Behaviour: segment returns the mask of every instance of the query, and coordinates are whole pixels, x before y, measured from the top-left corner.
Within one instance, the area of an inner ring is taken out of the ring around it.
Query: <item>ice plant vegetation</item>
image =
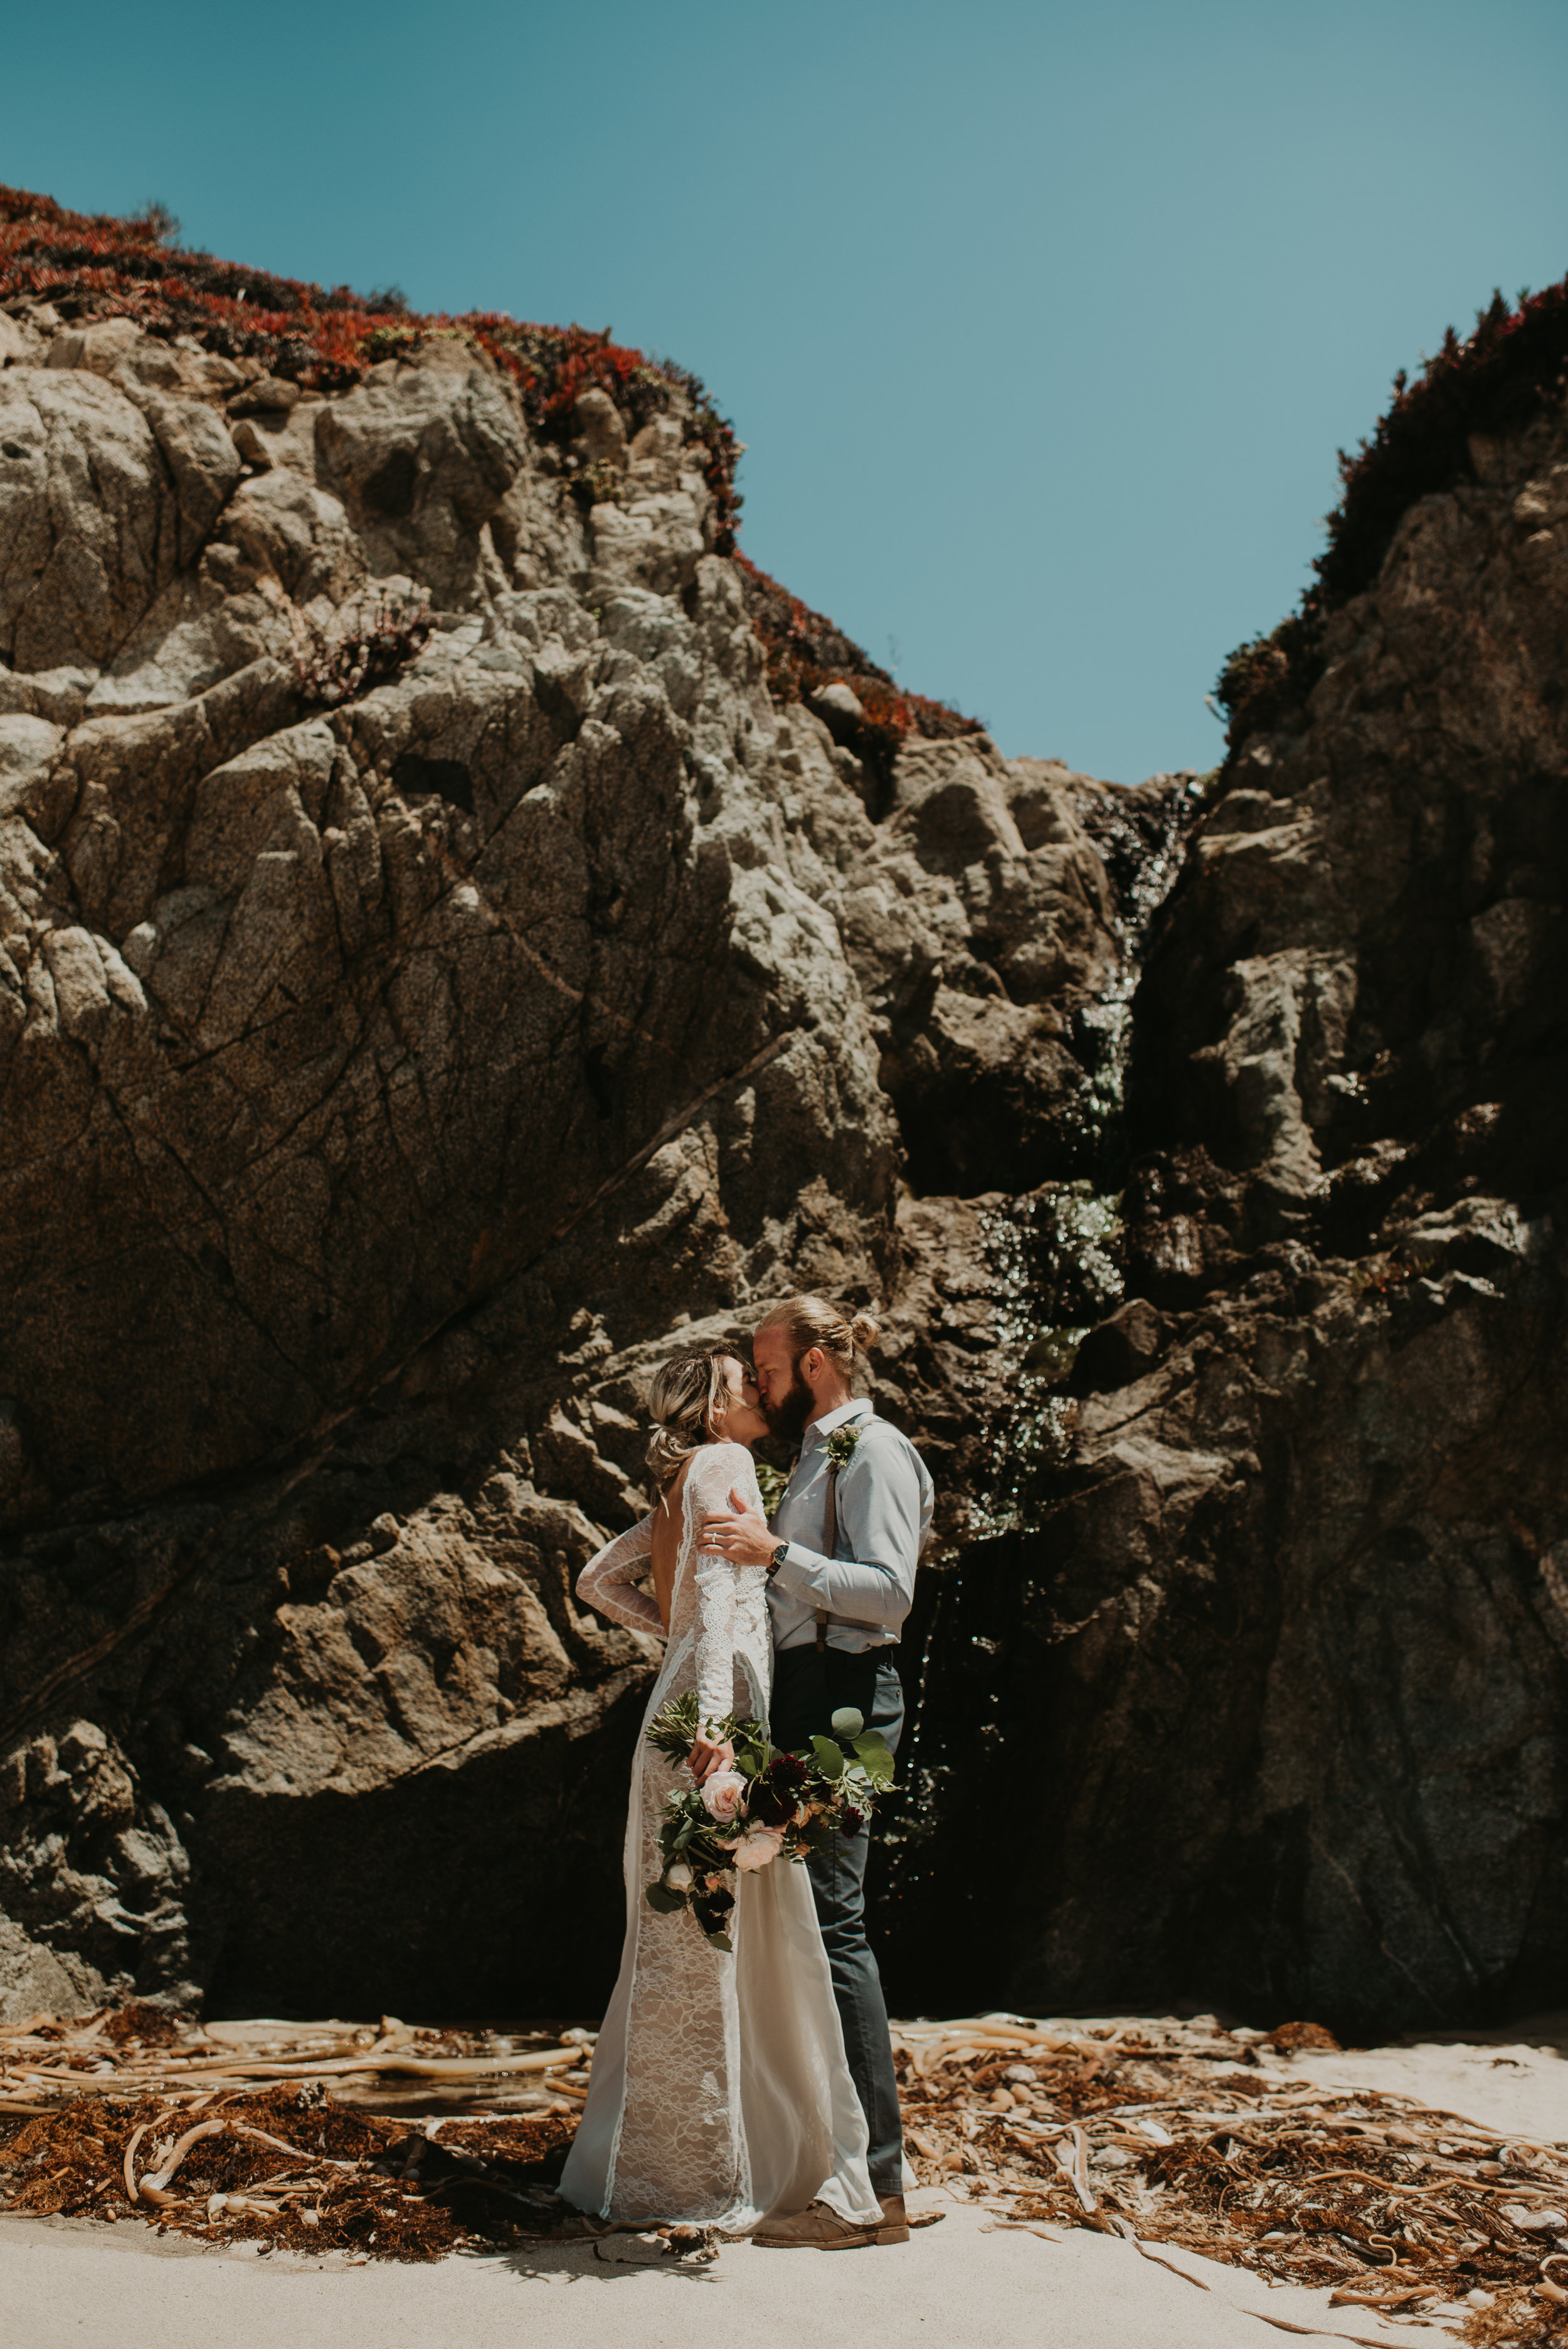
[[[614,402],[631,435],[663,413],[684,409],[687,443],[714,502],[715,552],[734,555],[742,499],[734,479],[743,446],[696,377],[672,362],[614,342],[610,331],[516,321],[503,313],[418,314],[395,286],[364,294],[282,277],[182,247],[172,213],[151,202],[132,218],[73,213],[46,195],[0,186],[0,309],[25,316],[45,331],[126,316],[148,335],[171,342],[186,338],[228,359],[259,361],[274,379],[322,393],[350,389],[374,366],[439,337],[480,350],[514,382],[531,429],[566,452],[577,429],[576,403],[584,392],[600,388]],[[740,557],[748,616],[768,651],[769,681],[777,698],[799,700],[833,683],[847,685],[861,705],[848,744],[881,781],[906,737],[940,739],[978,728],[935,700],[901,691],[893,678],[835,626]],[[587,502],[614,490],[614,470],[601,462],[573,476],[573,486]]]
[[[1321,636],[1327,617],[1374,584],[1401,520],[1418,500],[1477,478],[1487,440],[1518,432],[1550,399],[1561,396],[1568,372],[1568,279],[1537,294],[1521,293],[1516,307],[1498,290],[1467,338],[1448,329],[1441,347],[1413,380],[1401,369],[1394,380],[1394,399],[1370,439],[1339,458],[1342,499],[1326,522],[1327,543],[1297,613],[1230,655],[1217,680],[1214,696],[1227,712],[1233,750],[1251,734],[1272,727],[1304,702],[1325,668]]]
[[[335,707],[394,676],[422,649],[435,625],[428,596],[387,591],[346,605],[327,626],[317,624],[294,608],[290,613],[294,633],[294,661],[301,693],[306,700],[324,707]]]
[[[728,1951],[727,1922],[735,1903],[731,1877],[769,1865],[777,1858],[801,1861],[837,1832],[854,1834],[863,1830],[877,1802],[893,1790],[893,1759],[885,1743],[854,1708],[842,1708],[831,1716],[832,1737],[815,1736],[808,1752],[786,1753],[771,1745],[761,1723],[729,1716],[717,1733],[734,1747],[734,1768],[713,1773],[700,1788],[678,1789],[667,1797],[660,1834],[663,1872],[645,1890],[649,1905],[663,1914],[688,1909],[712,1945]],[[664,1705],[646,1730],[647,1741],[674,1763],[685,1764],[700,1728],[695,1690]]]
[[[484,351],[516,384],[531,425],[548,440],[569,441],[577,398],[598,387],[614,400],[633,431],[684,400],[689,403],[688,436],[700,445],[702,470],[715,502],[718,553],[732,553],[740,500],[733,482],[741,446],[696,378],[672,363],[614,343],[610,332],[518,322],[500,312],[417,315],[396,288],[360,295],[344,285],[329,290],[182,249],[171,241],[177,224],[157,205],[131,219],[73,213],[46,196],[0,186],[0,308],[44,311],[46,327],[123,316],[160,339],[191,336],[204,348],[229,358],[260,360],[274,378],[322,392],[349,388],[373,366],[439,335]]]
[[[812,610],[740,554],[737,561],[748,616],[767,653],[769,690],[779,703],[811,699],[828,687],[846,686],[860,706],[861,717],[835,718],[834,730],[841,742],[869,768],[878,790],[887,784],[897,752],[906,740],[944,740],[983,731],[979,720],[964,717],[940,701],[900,689],[895,679],[829,619]]]

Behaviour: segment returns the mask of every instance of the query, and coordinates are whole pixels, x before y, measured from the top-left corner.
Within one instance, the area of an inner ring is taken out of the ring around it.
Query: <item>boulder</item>
[[[337,491],[361,535],[373,573],[414,572],[445,607],[469,608],[479,600],[480,536],[522,463],[525,443],[521,423],[491,368],[462,347],[437,343],[410,363],[387,362],[362,386],[320,408],[315,437],[326,487]]]
[[[181,539],[204,508],[215,518],[209,482],[192,456],[186,471],[190,522],[152,423],[119,391],[89,372],[8,366],[0,376],[0,653],[15,667],[27,672],[112,657],[179,566]]]

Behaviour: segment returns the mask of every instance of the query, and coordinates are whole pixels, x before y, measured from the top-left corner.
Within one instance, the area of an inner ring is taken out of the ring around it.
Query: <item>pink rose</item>
[[[758,1827],[747,1835],[735,1849],[734,1865],[738,1870],[749,1871],[759,1869],[776,1859],[782,1847],[783,1836],[779,1829],[769,1827]]]
[[[703,1784],[701,1794],[705,1807],[715,1820],[726,1824],[734,1820],[743,1806],[747,1791],[747,1780],[738,1772],[722,1770],[714,1773]]]

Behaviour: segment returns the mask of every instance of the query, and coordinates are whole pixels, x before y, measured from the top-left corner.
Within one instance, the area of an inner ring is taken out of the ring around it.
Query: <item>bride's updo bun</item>
[[[647,1451],[647,1464],[661,1491],[693,1453],[716,1437],[711,1415],[717,1403],[727,1413],[730,1394],[723,1366],[736,1358],[733,1348],[695,1349],[675,1356],[658,1367],[650,1386],[649,1407],[654,1423]]]
[[[850,1317],[841,1309],[818,1297],[808,1295],[790,1298],[770,1310],[758,1325],[758,1330],[779,1328],[785,1331],[796,1360],[815,1346],[837,1366],[845,1381],[852,1380],[855,1352],[869,1353],[879,1335],[879,1325],[873,1314],[861,1309]]]

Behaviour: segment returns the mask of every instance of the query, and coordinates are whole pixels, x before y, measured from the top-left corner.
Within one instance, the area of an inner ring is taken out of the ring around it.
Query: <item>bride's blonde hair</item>
[[[648,1444],[647,1464],[661,1492],[689,1457],[705,1444],[716,1440],[711,1418],[717,1404],[727,1413],[731,1393],[724,1374],[724,1364],[738,1359],[732,1346],[691,1350],[673,1357],[657,1369],[650,1387],[649,1408],[655,1423]]]

